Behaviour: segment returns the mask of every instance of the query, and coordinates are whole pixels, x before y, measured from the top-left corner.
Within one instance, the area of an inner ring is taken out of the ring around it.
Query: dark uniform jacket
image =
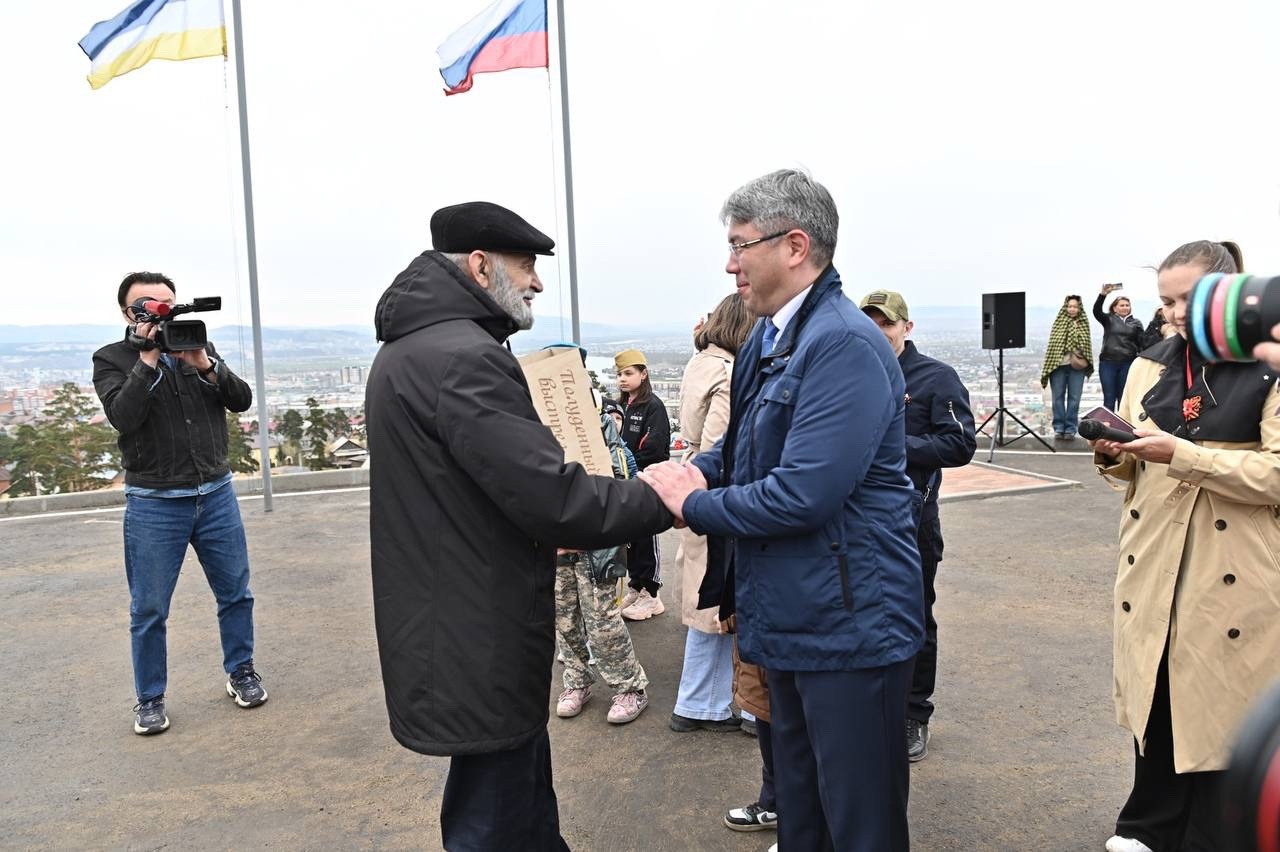
[[[975,428],[967,390],[953,368],[942,362],[921,354],[912,341],[907,340],[898,361],[903,372],[906,389],[906,429],[907,473],[916,489],[925,496],[925,501],[936,503],[941,479],[941,468],[964,466],[970,462],[976,450]]]
[[[670,421],[664,403],[652,394],[643,402],[629,402],[624,405],[622,436],[641,470],[653,464],[668,460],[670,455]]]
[[[942,362],[921,354],[912,341],[908,340],[898,360],[904,375],[906,391],[906,427],[907,473],[919,495],[920,511],[917,542],[924,558],[936,562],[942,558],[943,545],[938,509],[938,499],[942,477],[942,468],[964,466],[970,462],[976,450],[976,433],[967,390],[952,367]]]
[[[217,360],[216,383],[203,380],[194,368],[178,361],[176,370],[161,360],[155,369],[140,361],[140,352],[122,340],[99,349],[93,356],[93,382],[109,422],[119,433],[118,439],[127,484],[147,488],[185,488],[220,479],[229,473],[227,411],[244,412],[253,403],[250,387],[219,359],[211,342],[205,347],[210,357]]]
[[[594,549],[654,534],[670,525],[671,517],[644,483],[588,475],[579,464],[565,464],[563,450],[535,413],[519,363],[502,344],[516,327],[493,299],[441,254],[428,251],[415,259],[384,293],[376,309],[376,334],[383,342],[367,382],[366,411],[371,466],[370,525],[375,620],[390,727],[399,743],[421,753],[444,755],[490,752],[516,748],[546,727],[553,655],[555,547]],[[597,414],[587,409],[582,417],[593,429]]]

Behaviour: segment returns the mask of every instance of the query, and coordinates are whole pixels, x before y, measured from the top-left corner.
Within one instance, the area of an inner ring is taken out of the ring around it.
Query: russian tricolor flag
[[[466,92],[473,86],[473,74],[502,71],[517,68],[548,67],[548,41],[546,0],[497,0],[444,41],[437,50],[447,95]]]

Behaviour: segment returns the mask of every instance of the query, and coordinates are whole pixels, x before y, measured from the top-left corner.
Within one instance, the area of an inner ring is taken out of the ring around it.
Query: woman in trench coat
[[[1135,782],[1106,849],[1110,852],[1217,849],[1221,838],[1218,795],[1236,730],[1252,701],[1280,676],[1280,397],[1275,372],[1262,363],[1206,363],[1186,340],[1187,296],[1206,272],[1237,273],[1242,266],[1238,246],[1204,241],[1182,245],[1158,267],[1158,285],[1166,317],[1178,331],[1141,354],[1135,362],[1117,413],[1135,427],[1140,439],[1125,445],[1102,440],[1093,444],[1100,472],[1125,490],[1114,606],[1114,696],[1118,722],[1135,736]]]
[[[740,724],[732,712],[732,636],[720,632],[716,608],[698,610],[698,593],[707,565],[707,540],[683,528],[676,560],[681,580],[681,617],[688,629],[681,679],[670,727],[682,733],[696,729],[733,730]],[[753,319],[736,293],[724,299],[694,333],[695,353],[685,368],[680,391],[680,433],[689,445],[683,460],[687,464],[700,450],[709,449],[723,436],[729,422],[731,377],[734,357],[752,329]]]

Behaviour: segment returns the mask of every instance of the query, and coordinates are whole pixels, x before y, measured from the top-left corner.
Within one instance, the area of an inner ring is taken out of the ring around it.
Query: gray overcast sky
[[[871,2],[656,0],[639,5],[566,0],[582,316],[585,320],[620,324],[685,320],[731,291],[718,209],[726,194],[746,180],[777,167],[804,166],[833,192],[843,218],[836,260],[852,296],[881,285],[903,290],[914,305],[977,305],[982,291],[1026,289],[1030,304],[1055,304],[1068,292],[1094,293],[1102,281],[1123,280],[1143,316],[1155,308],[1154,276],[1141,268],[1190,238],[1237,239],[1253,272],[1280,274],[1280,98],[1279,5],[1272,0],[1085,0],[1067,5],[1010,0]],[[429,241],[428,218],[438,206],[476,198],[503,202],[554,236],[558,233],[557,121],[546,70],[481,75],[470,93],[444,98],[434,47],[488,2],[246,2],[246,58],[263,321],[268,325],[369,324],[378,294]],[[224,311],[213,323],[249,322],[232,69],[217,59],[153,63],[91,92],[78,39],[127,0],[5,0],[0,17],[9,36],[0,63],[6,129],[0,142],[0,275],[5,323],[113,322],[115,284],[130,269],[153,269],[174,276],[181,296],[223,295]],[[539,261],[547,290],[534,306],[540,315],[569,314],[556,262]],[[30,311],[33,292],[57,314]]]

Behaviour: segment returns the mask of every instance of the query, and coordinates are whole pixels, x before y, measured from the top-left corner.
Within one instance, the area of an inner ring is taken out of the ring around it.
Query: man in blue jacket
[[[906,734],[908,759],[914,763],[927,757],[928,725],[934,709],[931,699],[936,683],[937,657],[937,625],[932,612],[936,600],[935,579],[944,548],[937,501],[944,467],[962,467],[970,462],[976,450],[975,428],[967,391],[954,369],[941,361],[922,355],[908,337],[915,324],[909,319],[909,309],[901,293],[879,289],[865,296],[859,306],[881,329],[897,356],[906,384],[906,426],[907,472],[921,505],[916,544],[921,556],[926,626],[925,644],[916,657],[907,711]]]
[[[749,310],[761,317],[736,362],[732,384],[733,412],[725,438],[686,466],[668,462],[640,474],[695,533],[731,537],[739,654],[768,670],[781,849],[908,850],[908,764],[902,731],[913,662],[924,636],[920,566],[912,507],[914,490],[906,474],[904,379],[893,351],[875,325],[844,294],[832,263],[839,218],[828,190],[800,171],[783,170],[756,179],[733,192],[721,211],[728,228],[729,272]]]

